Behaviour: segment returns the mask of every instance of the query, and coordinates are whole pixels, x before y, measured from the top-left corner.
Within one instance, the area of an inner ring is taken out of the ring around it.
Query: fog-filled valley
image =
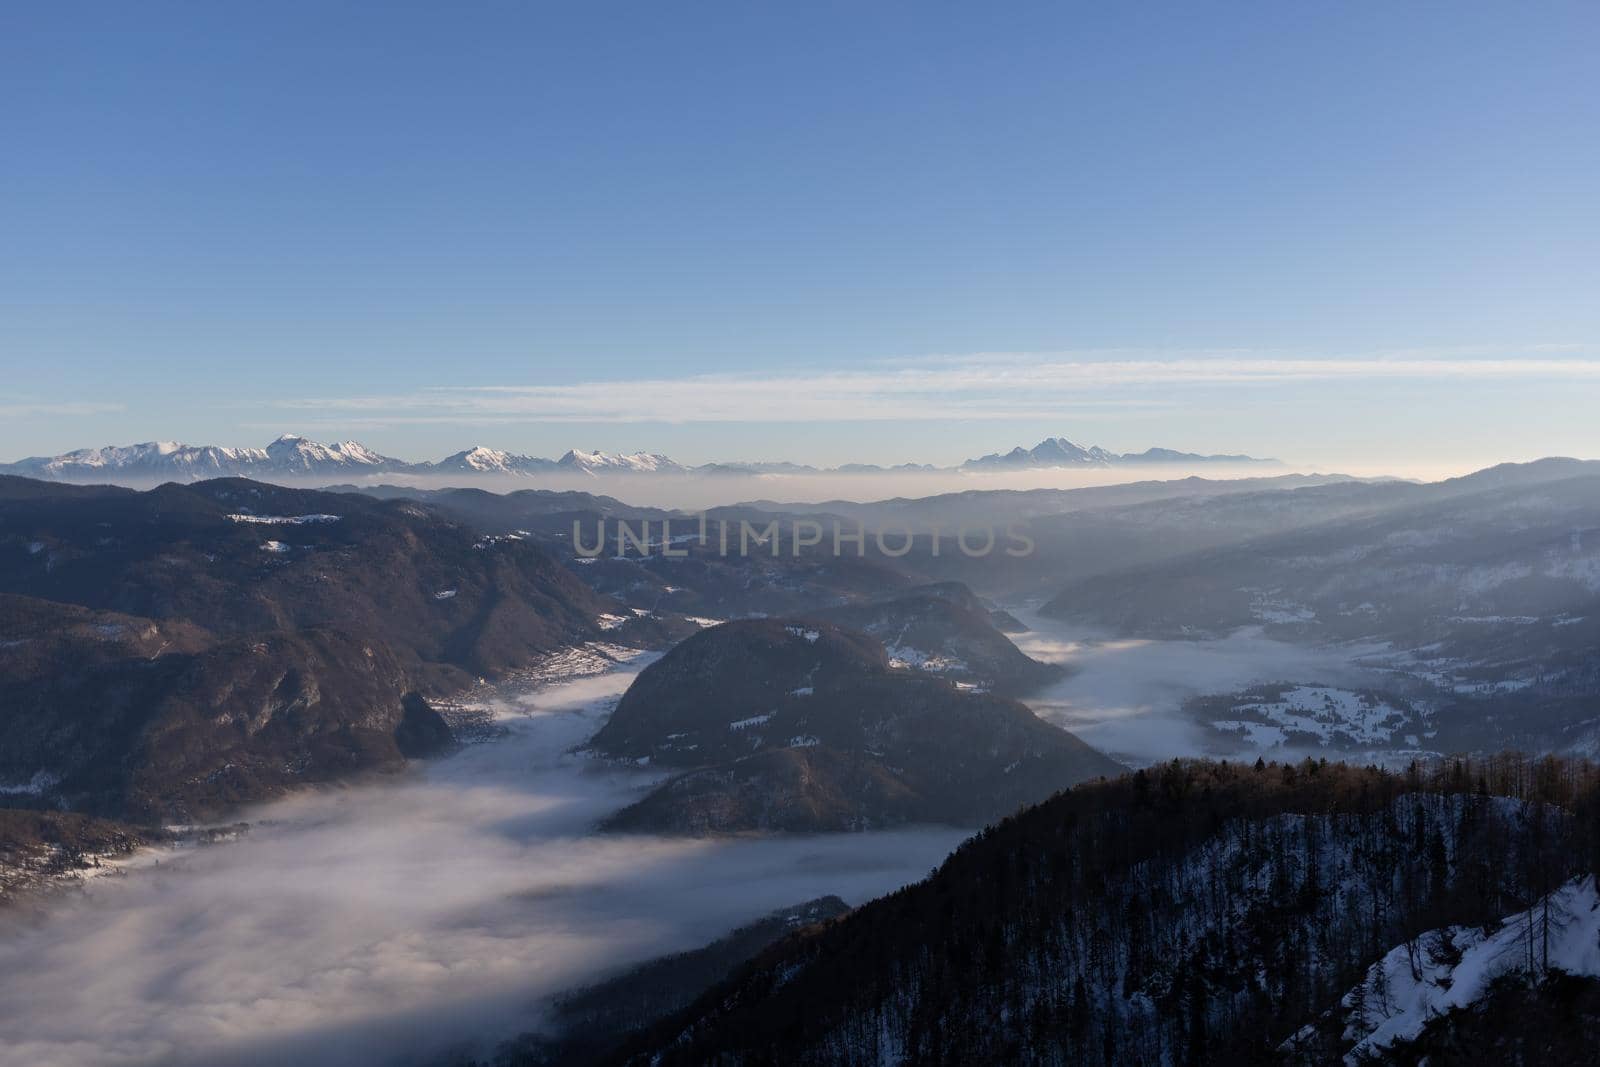
[[[724,840],[592,834],[593,823],[630,800],[651,778],[650,772],[596,769],[566,752],[591,734],[642,663],[634,657],[595,675],[553,682],[528,693],[484,694],[484,706],[505,734],[433,763],[405,781],[302,795],[239,813],[251,828],[235,842],[154,850],[41,915],[0,915],[0,1032],[7,1034],[3,1060],[21,1065],[435,1062],[456,1048],[481,1050],[539,1022],[542,999],[646,957],[695,947],[769,911],[831,893],[856,905],[926,874],[964,835],[955,829],[921,828],[787,840]]]
[[[1491,924],[1551,898],[1577,916],[1596,783],[1600,525],[1600,475],[1591,464],[1551,459],[1427,483],[1286,475],[1161,479],[803,505],[758,501],[704,510],[559,489],[291,487],[226,478],[134,490],[0,477],[0,1055],[5,1064],[467,1063],[697,1062],[712,1049],[754,1059],[781,1039],[800,1062],[938,1060],[914,1035],[927,995],[949,1012],[980,1012],[960,965],[969,938],[1047,938],[1028,966],[1074,975],[1061,990],[1020,978],[995,995],[1035,1020],[1024,1033],[972,1031],[968,1055],[1089,1040],[1106,1063],[1123,1047],[1153,1061],[1210,1062],[1221,1030],[1279,1006],[1285,1027],[1249,1053],[1307,1063],[1330,1048],[1318,1022],[1388,951],[1463,923]],[[1292,967],[1326,913],[1306,886],[1334,886],[1369,917],[1341,919],[1359,950],[1295,983],[1241,992],[1231,974]],[[816,1022],[779,1039],[773,968],[790,968],[820,999]],[[1183,833],[1132,853],[1101,835],[1151,819],[1164,804],[1183,814]],[[999,879],[978,903],[996,925],[972,930],[926,900],[962,897],[983,868]],[[1170,945],[1239,944],[1242,921],[1261,954],[1182,955],[1165,971],[1142,936]],[[1044,932],[1038,910],[1053,898],[1121,917]],[[838,999],[825,981],[849,945],[871,1000]],[[1554,972],[1500,948],[1495,975],[1522,975],[1537,999]],[[1397,882],[1367,866],[1375,845],[1419,857]],[[1128,925],[1127,909],[1174,908],[1193,926]],[[1208,872],[1225,878],[1236,910],[1195,901]],[[1421,1026],[1382,1030],[1389,1044],[1443,1040]],[[914,966],[897,954],[914,929],[935,954]],[[1014,848],[1017,834],[1047,842],[1033,873]],[[1507,875],[1490,885],[1471,872],[1497,855]],[[1582,978],[1591,958],[1557,935]],[[1177,904],[1153,904],[1152,877]]]

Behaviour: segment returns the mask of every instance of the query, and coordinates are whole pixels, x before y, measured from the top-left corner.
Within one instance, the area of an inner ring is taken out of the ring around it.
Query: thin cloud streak
[[[1238,354],[1093,358],[999,354],[933,358],[915,366],[894,363],[814,375],[705,375],[533,386],[494,384],[429,388],[409,393],[299,399],[284,404],[294,410],[351,416],[390,423],[537,419],[562,422],[654,422],[895,421],[960,418],[1053,418],[1065,410],[1135,410],[1171,407],[1175,400],[1152,394],[1162,388],[1223,385],[1265,386],[1344,381],[1600,381],[1600,358],[1535,356],[1498,358],[1454,351],[1427,359],[1416,351],[1367,357],[1309,358],[1245,357]]]
[[[0,402],[0,417],[17,418],[68,416],[85,416],[114,413],[127,410],[125,404],[79,401],[57,402]]]

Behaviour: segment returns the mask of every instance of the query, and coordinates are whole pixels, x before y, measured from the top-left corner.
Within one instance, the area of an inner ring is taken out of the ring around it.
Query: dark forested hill
[[[686,1010],[636,1038],[619,1060],[653,1064],[1011,1063],[1092,1065],[1332,1062],[1346,1051],[1337,1032],[1325,1043],[1289,1040],[1339,1001],[1392,946],[1421,945],[1423,932],[1457,923],[1501,930],[1502,918],[1545,898],[1594,864],[1597,773],[1593,765],[1506,760],[1483,766],[1456,763],[1424,776],[1309,762],[1294,766],[1176,762],[1113,781],[1081,786],[983,832],[962,847],[931,878],[773,947]]]
[[[449,729],[410,684],[406,670],[385,645],[333,630],[314,629],[225,639],[198,651],[70,664],[28,679],[0,680],[0,782],[12,783],[12,799],[45,800],[77,809],[139,820],[190,821],[217,817],[235,804],[272,795],[292,785],[398,766],[408,757],[429,755],[449,745]]]
[[[413,502],[292,489],[234,479],[158,487],[146,492],[56,485],[0,478],[0,800],[12,804],[70,807],[139,820],[212,818],[234,804],[271,795],[291,785],[395,766],[443,746],[449,733],[425,699],[534,662],[543,654],[604,635],[598,620],[609,605],[539,546],[515,537],[489,537]]]
[[[953,681],[893,662],[876,638],[817,620],[761,619],[725,623],[689,638],[640,674],[591,744],[601,755],[690,769],[610,820],[614,829],[692,832],[855,830],[909,821],[980,825],[1078,781],[1120,771],[1122,767],[1015,701],[958,687]]]

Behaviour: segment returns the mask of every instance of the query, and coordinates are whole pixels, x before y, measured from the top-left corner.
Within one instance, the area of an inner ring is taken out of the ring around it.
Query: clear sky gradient
[[[1331,465],[1469,464],[1553,453],[1600,455],[1600,10],[1591,4],[476,3],[66,4],[8,5],[0,28],[0,459],[151,438],[260,444],[284,431],[358,440],[409,459],[478,444],[548,455],[572,447],[663,450],[680,458],[950,462],[1055,433],[1113,448],[1254,452]]]

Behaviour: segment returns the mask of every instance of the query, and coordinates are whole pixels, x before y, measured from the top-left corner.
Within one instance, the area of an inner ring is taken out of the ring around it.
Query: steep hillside
[[[306,630],[228,639],[199,650],[93,661],[86,654],[70,667],[24,676],[0,673],[0,782],[12,802],[46,803],[142,821],[188,822],[216,817],[235,804],[272,795],[294,785],[401,766],[407,758],[438,752],[449,743],[449,728],[412,688],[406,668],[384,645],[332,630]]]
[[[449,732],[424,698],[455,691],[479,678],[531,665],[549,653],[603,636],[611,602],[598,596],[545,551],[517,536],[489,537],[414,503],[221,480],[135,492],[0,479],[0,802],[68,807],[135,820],[191,821],[310,782],[399,767],[407,757],[440,751]]]

